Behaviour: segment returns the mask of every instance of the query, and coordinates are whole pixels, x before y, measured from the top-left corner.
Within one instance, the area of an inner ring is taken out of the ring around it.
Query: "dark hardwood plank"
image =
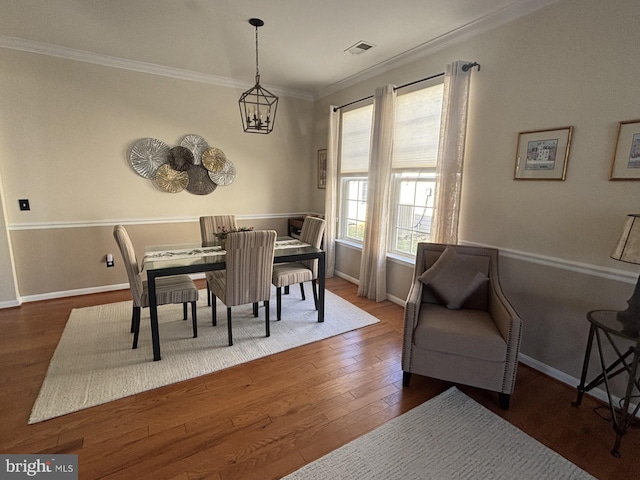
[[[26,423],[54,351],[72,309],[130,299],[128,290],[30,303],[17,308],[0,310],[3,333],[0,339],[0,451],[7,453],[79,453],[80,479],[171,479],[176,480],[278,478],[362,435],[451,387],[449,383],[414,375],[409,389],[402,389],[400,358],[402,345],[403,308],[390,302],[377,303],[357,296],[354,284],[334,277],[326,282],[328,289],[380,319],[381,323],[205,376],[153,390],[33,425]],[[640,478],[640,432],[632,427],[623,440],[620,460],[609,454],[615,438],[610,422],[600,416],[607,413],[599,402],[587,395],[580,409],[570,406],[576,395],[575,390],[521,364],[509,412],[498,409],[497,394],[459,385],[464,393],[600,479]]]

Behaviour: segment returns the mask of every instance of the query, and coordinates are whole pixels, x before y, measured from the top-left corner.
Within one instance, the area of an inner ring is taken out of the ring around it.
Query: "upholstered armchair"
[[[133,244],[125,228],[118,224],[114,229],[114,237],[122,254],[124,266],[127,272],[133,304],[131,331],[134,335],[132,349],[137,348],[139,332],[141,309],[149,306],[149,297],[147,285],[147,281],[141,278],[140,268]],[[191,302],[192,310],[192,318],[193,338],[197,337],[197,326],[196,303],[198,299],[198,289],[194,283],[188,275],[178,275],[167,277],[159,277],[156,281],[156,305],[177,304],[183,303],[183,319],[187,320],[187,304]]]
[[[405,306],[403,350],[402,354],[403,386],[408,388],[412,373],[498,392],[500,408],[508,409],[510,396],[514,389],[516,377],[521,334],[522,321],[501,290],[498,266],[498,253],[497,249],[466,246],[419,243],[416,258],[413,280]]]
[[[228,342],[230,347],[233,344],[231,307],[252,303],[254,316],[258,316],[258,302],[264,302],[265,312],[265,323],[266,337],[270,336],[269,319],[269,302],[271,291],[271,280],[277,232],[271,230],[251,231],[232,233],[228,235],[226,242],[226,269],[205,273],[213,295],[212,302],[212,323],[216,326],[216,298],[220,299],[227,307]]]
[[[272,282],[276,289],[277,313],[277,320],[281,320],[282,288],[295,284],[299,284],[301,293],[302,300],[305,300],[304,282],[311,281],[314,300],[316,311],[317,309],[317,287],[316,282],[318,275],[318,259],[314,260],[306,260],[298,262],[281,263],[274,265],[273,272]],[[304,219],[300,235],[300,240],[317,248],[321,245],[326,223],[324,219],[308,216]]]

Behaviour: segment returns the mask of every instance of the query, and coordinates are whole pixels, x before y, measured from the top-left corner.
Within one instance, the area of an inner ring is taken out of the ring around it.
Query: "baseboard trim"
[[[122,283],[120,284],[115,284],[102,286],[63,291],[51,292],[44,294],[31,295],[20,297],[19,304],[24,303],[47,300],[69,297],[114,291],[121,290],[125,290],[130,288],[129,283]],[[189,275],[193,280],[204,279],[205,277],[204,273],[203,273]],[[0,302],[0,308],[2,308],[2,304]]]
[[[580,380],[528,356],[520,353],[519,358],[519,362],[532,368],[558,381],[574,388],[576,388],[576,397],[577,395],[577,387],[580,383]],[[606,391],[599,388],[595,388],[584,394],[590,396],[608,405],[609,403],[608,397]],[[615,405],[621,405],[621,398],[612,394],[612,400]],[[636,405],[632,403],[630,406],[631,411],[635,411]],[[640,417],[637,413],[635,417]]]
[[[8,308],[12,308],[17,307],[21,305],[21,302],[18,300],[12,300],[10,301],[0,302],[0,309]]]

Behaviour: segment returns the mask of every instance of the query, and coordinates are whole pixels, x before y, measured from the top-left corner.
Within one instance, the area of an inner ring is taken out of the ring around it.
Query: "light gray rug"
[[[480,479],[485,480],[532,480],[595,479],[587,473],[453,387],[447,391],[404,414],[389,421],[373,431],[326,455],[284,478],[286,480],[419,480],[429,479],[440,480]]]
[[[196,377],[376,323],[376,318],[337,296],[326,291],[325,322],[319,324],[311,295],[303,302],[298,289],[292,289],[291,295],[283,295],[281,322],[275,321],[275,291],[270,307],[270,338],[265,337],[264,307],[260,308],[259,318],[253,317],[251,304],[232,308],[234,345],[229,348],[227,339],[226,308],[219,301],[217,311],[218,325],[212,327],[210,307],[206,306],[206,292],[201,290],[198,305],[198,338],[192,338],[191,316],[187,321],[183,321],[181,304],[158,307],[162,360],[153,363],[148,309],[143,309],[139,345],[136,350],[131,350],[132,336],[130,332],[131,302],[123,302],[73,310],[50,364],[47,374],[29,420],[31,424],[162,386]]]

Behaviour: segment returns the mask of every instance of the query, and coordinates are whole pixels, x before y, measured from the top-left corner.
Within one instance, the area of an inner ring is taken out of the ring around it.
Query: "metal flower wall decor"
[[[158,139],[152,138],[144,138],[137,141],[133,144],[130,151],[129,160],[132,167],[137,174],[153,181],[160,190],[170,193],[176,193],[186,190],[192,194],[201,195],[211,194],[218,186],[230,185],[234,181],[236,174],[236,169],[234,165],[219,148],[209,146],[202,136],[191,134],[184,137],[178,146],[171,147]]]

